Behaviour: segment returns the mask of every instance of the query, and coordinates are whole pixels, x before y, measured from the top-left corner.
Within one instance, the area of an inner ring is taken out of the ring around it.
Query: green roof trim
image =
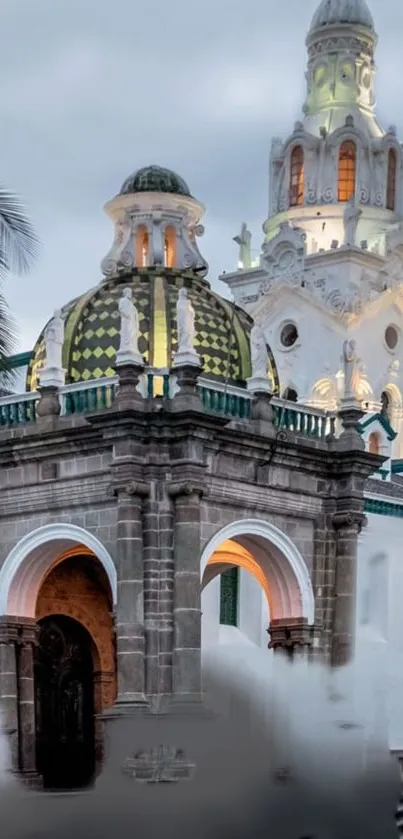
[[[371,498],[366,498],[364,501],[364,512],[379,515],[394,517],[403,518],[403,502],[402,504],[384,500]]]
[[[397,437],[397,433],[392,427],[386,418],[381,412],[373,415],[363,422],[359,423],[358,429],[360,434],[362,434],[366,428],[376,421],[382,426],[386,433],[389,441],[393,441]]]
[[[391,472],[394,474],[398,474],[403,473],[403,459],[397,459],[391,462]]]
[[[8,359],[8,365],[10,369],[16,369],[28,366],[30,362],[32,355],[32,350],[27,352],[23,352],[12,356]]]

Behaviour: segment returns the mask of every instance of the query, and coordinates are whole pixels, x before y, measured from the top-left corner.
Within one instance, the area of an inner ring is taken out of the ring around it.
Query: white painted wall
[[[267,648],[268,640],[267,630],[270,620],[269,610],[266,596],[258,581],[244,569],[240,568],[239,579],[238,624],[237,631],[232,627],[220,627],[219,621],[220,609],[220,576],[215,577],[202,591],[202,647],[216,646],[221,643],[230,644],[241,644],[249,642],[262,648]]]
[[[363,665],[360,671],[366,683],[366,690],[371,690],[377,701],[371,704],[375,715],[373,721],[374,731],[379,732],[386,723],[390,748],[403,748],[403,556],[402,552],[403,536],[403,519],[399,518],[369,514],[368,525],[360,536],[358,558],[357,613],[357,655]]]

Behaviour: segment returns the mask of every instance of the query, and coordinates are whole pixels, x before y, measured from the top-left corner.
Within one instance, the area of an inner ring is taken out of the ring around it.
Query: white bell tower
[[[342,389],[341,346],[345,339],[355,339],[360,360],[359,398],[367,411],[387,414],[395,430],[400,430],[403,414],[401,367],[403,360],[403,192],[402,149],[393,127],[385,131],[376,120],[374,87],[376,35],[373,18],[365,0],[323,0],[315,13],[306,40],[308,53],[307,90],[302,116],[286,140],[275,138],[271,144],[269,216],[263,224],[264,238],[259,263],[221,276],[233,291],[236,301],[264,323],[266,337],[275,356],[283,395],[325,408],[336,409]],[[403,457],[398,435],[394,457]]]

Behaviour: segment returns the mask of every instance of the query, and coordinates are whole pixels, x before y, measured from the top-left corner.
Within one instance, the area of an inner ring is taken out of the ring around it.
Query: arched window
[[[381,395],[381,412],[384,417],[390,422],[391,400],[389,394],[384,390]]]
[[[167,226],[165,230],[164,241],[164,261],[165,267],[171,268],[175,267],[176,263],[176,233],[175,228],[171,226]]]
[[[387,182],[386,203],[386,208],[393,211],[395,210],[396,188],[396,180],[397,158],[395,149],[390,149],[388,156]]]
[[[147,267],[149,264],[149,234],[147,229],[145,225],[138,225],[136,232],[136,267]]]
[[[348,202],[354,197],[355,193],[356,171],[356,147],[353,141],[346,141],[341,144],[339,154],[338,187],[338,201],[343,202]]]
[[[220,625],[238,626],[238,601],[239,579],[239,567],[235,566],[220,574]]]
[[[379,434],[376,432],[372,432],[369,437],[369,451],[370,453],[375,455],[379,455],[380,451],[380,445]]]
[[[304,192],[304,152],[302,146],[297,146],[292,150],[290,164],[290,189],[289,202],[291,207],[295,206],[299,206],[303,204]]]
[[[298,400],[298,395],[297,391],[293,388],[289,387],[287,388],[286,388],[283,394],[283,399],[289,401],[293,402],[297,402]]]

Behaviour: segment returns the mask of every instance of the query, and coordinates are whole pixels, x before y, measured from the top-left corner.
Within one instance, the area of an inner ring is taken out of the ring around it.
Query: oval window
[[[294,323],[288,323],[283,326],[280,335],[280,342],[284,348],[289,348],[293,346],[296,342],[298,338],[298,331]]]
[[[399,337],[397,328],[393,325],[389,325],[385,331],[385,342],[388,349],[392,351],[395,350],[398,343]]]

